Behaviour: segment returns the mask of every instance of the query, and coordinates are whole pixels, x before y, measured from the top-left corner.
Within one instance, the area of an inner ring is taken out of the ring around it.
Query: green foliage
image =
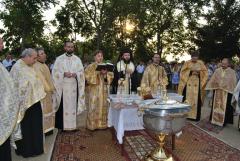
[[[67,0],[66,5],[61,7],[61,9],[57,11],[56,15],[56,19],[52,21],[52,24],[57,28],[57,32],[54,34],[56,35],[60,38],[58,39],[66,39],[70,37],[76,40],[76,36],[77,34],[82,36],[85,37],[89,37],[93,34],[92,29],[91,23],[89,18],[87,18],[87,14],[82,10],[84,9],[81,5],[80,1],[76,0]]]
[[[197,29],[198,37],[195,41],[198,46],[199,46],[202,58],[206,60],[216,59],[217,58],[221,59],[225,57],[230,58],[239,53],[240,37],[240,2],[236,0],[229,0],[225,1],[212,1],[212,10],[208,13],[203,15],[207,21],[206,25]]]
[[[57,31],[48,35],[44,35],[43,31],[47,25],[43,18],[43,11],[49,8],[50,4],[56,4],[58,0],[27,0],[23,1],[7,0],[3,0],[3,4],[5,9],[0,15],[3,21],[4,26],[4,30],[0,29],[0,33],[3,33],[7,48],[17,55],[23,48],[28,47],[43,46],[47,52],[50,60],[63,53],[63,42],[67,39],[73,39],[76,43],[76,54],[80,56],[84,61],[93,61],[93,52],[97,49],[103,50],[105,59],[116,61],[118,57],[120,49],[124,47],[130,47],[133,51],[134,56],[137,61],[142,60],[147,61],[155,52],[160,53],[163,57],[169,54],[181,54],[185,53],[192,48],[199,48],[203,59],[207,59],[227,57],[231,57],[239,52],[240,24],[240,2],[236,0],[217,1],[215,0],[66,0],[66,5],[61,7],[57,12],[54,20],[50,23],[56,27]],[[199,18],[206,20],[206,24],[200,24]],[[79,36],[84,38],[84,42],[76,41]],[[129,25],[132,25],[132,30],[128,29]]]
[[[35,46],[41,42],[41,38],[43,34],[45,23],[43,19],[42,13],[44,9],[48,9],[50,4],[55,4],[57,0],[36,0],[32,1],[28,0],[24,1],[9,0],[5,0],[1,3],[4,5],[5,9],[0,15],[0,16],[3,21],[4,26],[5,28],[4,32],[4,36],[3,36],[6,43],[6,46],[10,48],[17,53],[14,54],[16,54],[20,52],[20,50],[26,47],[31,47]]]

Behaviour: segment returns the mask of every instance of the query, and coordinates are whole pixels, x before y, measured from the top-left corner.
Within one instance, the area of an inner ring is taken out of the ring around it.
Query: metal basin
[[[181,130],[185,124],[187,113],[189,112],[190,108],[190,106],[189,105],[177,103],[178,104],[166,105],[156,105],[158,104],[153,105],[147,109],[144,110],[143,118],[144,126],[147,129],[153,132],[158,133],[163,133],[167,134],[176,133],[180,131],[182,131]]]

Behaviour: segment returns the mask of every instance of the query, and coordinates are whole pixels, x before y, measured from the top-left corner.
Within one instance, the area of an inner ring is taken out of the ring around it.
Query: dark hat
[[[120,54],[123,55],[125,53],[130,53],[131,55],[132,52],[130,48],[126,47],[125,47],[120,50]]]
[[[131,49],[127,47],[124,47],[120,49],[120,53],[118,59],[118,61],[121,60],[124,53],[130,53],[130,59],[133,63],[133,59],[132,50]]]

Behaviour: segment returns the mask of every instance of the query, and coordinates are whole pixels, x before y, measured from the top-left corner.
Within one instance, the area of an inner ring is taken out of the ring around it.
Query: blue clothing
[[[172,75],[172,84],[176,85],[179,84],[179,78],[180,80],[179,73],[180,72],[173,72]]]

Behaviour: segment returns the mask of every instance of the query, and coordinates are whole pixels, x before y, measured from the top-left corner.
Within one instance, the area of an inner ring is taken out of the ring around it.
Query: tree
[[[77,39],[77,35],[84,37],[89,37],[93,34],[92,31],[92,25],[89,18],[87,16],[83,11],[83,7],[81,5],[81,1],[77,0],[67,0],[66,5],[61,7],[61,9],[57,11],[56,15],[56,19],[52,21],[52,23],[57,29],[56,33],[54,34],[57,35],[61,40],[67,39],[70,37],[76,41]]]
[[[206,60],[228,57],[229,58],[237,54],[240,43],[239,44],[240,36],[240,2],[236,0],[230,0],[222,1],[212,0],[212,10],[208,13],[203,15],[208,23],[202,27],[198,27],[197,32],[197,38],[195,41],[199,48],[202,58]]]
[[[201,9],[206,4],[201,0],[197,1],[191,0],[150,0],[145,2],[147,8],[146,12],[148,13],[146,18],[147,23],[147,27],[149,30],[149,32],[152,36],[152,42],[156,48],[155,51],[161,55],[164,54],[181,54],[186,52],[190,48],[194,45],[191,40],[194,36],[194,30],[193,26],[196,26],[197,22],[199,18]]]
[[[41,0],[29,1],[25,1],[19,0],[21,1],[11,0],[5,0],[1,3],[4,5],[5,9],[0,15],[1,19],[2,18],[5,29],[4,30],[4,36],[3,36],[6,41],[6,46],[7,46],[13,49],[21,48],[22,49],[29,46],[33,46],[39,43],[40,40],[43,35],[44,28],[45,24],[42,14],[43,10],[48,9],[50,4],[56,4],[57,0]]]
[[[72,34],[75,33],[75,34],[79,34],[87,39],[89,38],[92,39],[97,49],[101,48],[102,44],[102,42],[106,33],[114,20],[114,16],[113,12],[117,2],[116,0],[68,0],[66,6],[62,7],[57,13],[56,16],[57,21],[56,26],[58,26],[58,30],[56,34],[61,36],[68,37]]]

